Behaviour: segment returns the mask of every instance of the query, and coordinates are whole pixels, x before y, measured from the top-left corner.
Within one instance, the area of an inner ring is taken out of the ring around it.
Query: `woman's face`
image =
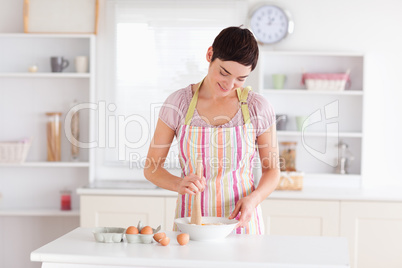
[[[208,73],[209,81],[215,93],[221,96],[226,96],[231,94],[236,88],[242,87],[251,71],[251,66],[245,66],[237,62],[233,61],[223,61],[217,58],[211,63],[212,53],[212,47],[209,47],[207,54],[207,59],[210,64]]]

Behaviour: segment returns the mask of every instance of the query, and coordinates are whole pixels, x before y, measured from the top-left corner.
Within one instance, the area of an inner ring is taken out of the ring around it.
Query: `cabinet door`
[[[339,236],[339,201],[327,201],[275,200],[266,200],[261,204],[262,208],[266,234],[283,235],[310,236]]]
[[[169,231],[173,230],[174,219],[176,206],[177,198],[178,197],[166,197],[165,200],[165,230]]]
[[[341,212],[340,235],[348,238],[352,267],[358,268],[383,267],[391,268],[392,267],[402,267],[402,259],[401,255],[402,249],[402,204],[390,202],[341,202]]]
[[[81,195],[81,221],[80,223],[82,227],[97,227],[101,226],[126,227],[137,224],[140,219],[144,225],[149,225],[154,228],[160,225],[163,225],[164,219],[164,197],[143,197],[121,196],[89,196]]]

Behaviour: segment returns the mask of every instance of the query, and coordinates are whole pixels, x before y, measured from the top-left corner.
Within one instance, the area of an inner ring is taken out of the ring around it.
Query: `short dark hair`
[[[244,28],[238,27],[227,27],[221,31],[215,39],[212,45],[213,53],[212,57],[211,62],[217,58],[224,61],[234,61],[246,66],[251,66],[251,70],[254,70],[257,64],[259,54],[259,50],[257,42],[254,36],[250,30]]]

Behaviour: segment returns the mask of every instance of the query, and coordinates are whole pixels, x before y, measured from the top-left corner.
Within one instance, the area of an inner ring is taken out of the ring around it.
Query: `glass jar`
[[[71,191],[67,190],[64,190],[60,191],[61,205],[60,209],[63,210],[71,210]]]
[[[283,171],[296,171],[296,150],[297,142],[289,141],[287,142],[280,142],[280,170]]]
[[[71,105],[71,110],[75,111],[74,112],[71,117],[71,125],[70,123],[71,131],[71,136],[70,140],[71,144],[71,157],[73,161],[77,161],[79,157],[79,151],[78,142],[80,133],[79,122],[79,111],[77,108],[78,103],[75,100]]]
[[[46,113],[47,117],[47,160],[50,161],[60,161],[61,159],[61,117],[62,113],[58,112],[48,112],[50,113]]]

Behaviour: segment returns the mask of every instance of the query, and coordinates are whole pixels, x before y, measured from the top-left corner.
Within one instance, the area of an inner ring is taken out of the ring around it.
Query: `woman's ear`
[[[213,55],[213,51],[212,46],[208,48],[206,56],[207,61],[210,63]]]

